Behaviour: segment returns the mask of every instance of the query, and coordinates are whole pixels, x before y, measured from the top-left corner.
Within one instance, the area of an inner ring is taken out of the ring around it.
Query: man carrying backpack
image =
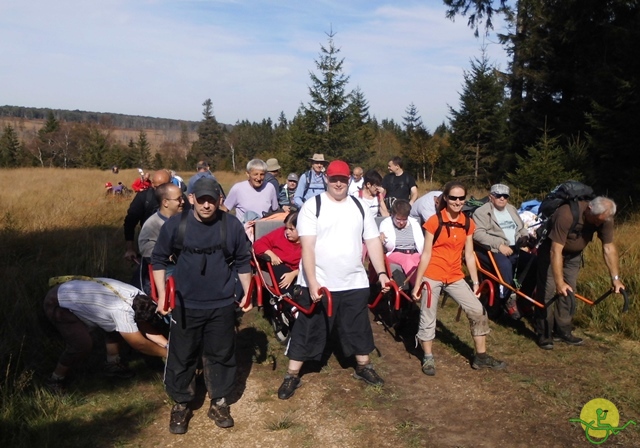
[[[309,160],[311,163],[311,169],[301,175],[299,181],[294,197],[294,202],[297,208],[301,208],[304,202],[310,198],[327,191],[327,179],[324,172],[328,163],[325,159],[323,154],[316,153]]]
[[[546,305],[544,309],[536,308],[535,322],[539,348],[550,351],[554,346],[554,340],[572,345],[582,345],[584,340],[572,334],[572,320],[575,309],[575,297],[568,292],[575,292],[578,273],[582,262],[582,252],[596,232],[603,245],[603,256],[611,277],[612,287],[618,294],[624,287],[619,277],[619,261],[617,249],[613,242],[614,216],[616,212],[616,204],[610,199],[600,196],[590,201],[580,200],[562,205],[551,215],[548,237],[544,241],[538,251],[538,267],[536,299]],[[559,297],[550,304],[548,304],[555,296]]]
[[[221,199],[221,188],[215,180],[206,177],[196,181],[188,197],[193,209],[170,218],[162,227],[152,254],[153,275],[159,299],[158,310],[164,314],[165,280],[166,269],[175,251],[181,250],[174,271],[176,303],[171,315],[170,341],[164,379],[167,393],[175,402],[170,415],[170,432],[174,434],[186,434],[192,412],[188,405],[196,395],[192,385],[199,356],[203,359],[204,381],[211,399],[208,415],[222,429],[235,425],[226,398],[233,390],[237,366],[235,352],[236,303],[245,304],[251,278],[251,248],[242,225],[237,218],[219,210]],[[239,281],[245,294],[241,296],[236,286]]]

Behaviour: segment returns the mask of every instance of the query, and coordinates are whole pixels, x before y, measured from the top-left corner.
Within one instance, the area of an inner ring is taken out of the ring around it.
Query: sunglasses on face
[[[493,197],[497,199],[509,199],[510,196],[507,194],[492,194]]]
[[[448,199],[453,202],[458,200],[459,201],[463,201],[466,199],[466,195],[464,196],[456,196],[448,195]]]

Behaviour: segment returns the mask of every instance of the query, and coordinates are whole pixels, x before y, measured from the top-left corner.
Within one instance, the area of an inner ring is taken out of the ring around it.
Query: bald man
[[[151,188],[137,193],[131,203],[124,220],[124,230],[126,249],[124,258],[130,261],[137,261],[138,257],[134,245],[135,228],[138,224],[143,225],[146,220],[158,210],[159,204],[155,194],[155,189],[160,185],[171,182],[171,174],[166,170],[159,170],[152,173],[150,178],[151,182]]]
[[[363,177],[363,168],[358,166],[358,167],[353,168],[352,175],[349,180],[348,195],[358,195],[358,190],[362,189],[364,180]]]

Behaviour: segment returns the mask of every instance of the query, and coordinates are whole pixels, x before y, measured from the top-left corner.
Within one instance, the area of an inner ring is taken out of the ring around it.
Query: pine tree
[[[12,126],[9,123],[5,128],[0,140],[0,167],[16,167],[19,165],[21,157],[21,146],[16,133]]]
[[[457,175],[464,175],[470,177],[476,185],[485,184],[490,185],[495,180],[500,178],[505,169],[501,165],[505,159],[508,146],[507,118],[508,112],[505,103],[504,83],[498,75],[495,68],[491,66],[483,48],[481,56],[471,61],[471,71],[464,71],[464,83],[460,99],[460,105],[459,110],[450,107],[452,133],[451,138],[451,144],[461,156],[458,162]]]
[[[517,165],[514,173],[507,174],[507,178],[520,189],[522,193],[542,197],[557,185],[569,179],[582,180],[582,175],[579,171],[567,167],[572,166],[572,160],[566,155],[572,152],[560,146],[558,137],[551,137],[545,128],[542,136],[536,144],[526,148],[526,156],[516,155]]]
[[[204,160],[208,162],[213,169],[221,160],[226,152],[227,145],[224,140],[223,131],[216,119],[213,113],[213,108],[211,99],[207,99],[202,105],[204,108],[202,113],[203,119],[198,128],[198,140],[193,143],[191,149],[188,159],[189,163],[195,166],[198,160]]]
[[[150,145],[147,139],[146,132],[142,129],[139,133],[138,140],[136,144],[136,148],[138,156],[137,162],[139,167],[144,169],[148,169],[151,165],[151,154]]]
[[[345,92],[349,77],[342,72],[344,60],[338,57],[340,49],[335,46],[333,38],[336,34],[332,31],[328,33],[328,46],[321,45],[321,51],[319,57],[315,62],[318,74],[310,73],[311,83],[309,90],[311,99],[307,106],[303,106],[305,117],[306,131],[314,136],[312,146],[306,148],[306,152],[320,152],[333,158],[341,156],[341,152],[347,142],[348,130],[343,126],[347,115],[347,110],[349,103],[349,95]]]

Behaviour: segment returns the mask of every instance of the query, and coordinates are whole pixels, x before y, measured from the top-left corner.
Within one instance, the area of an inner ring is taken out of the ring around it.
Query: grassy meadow
[[[133,394],[129,385],[105,381],[99,374],[104,358],[104,345],[97,342],[90,360],[74,370],[74,389],[78,391],[66,396],[52,395],[42,386],[63,348],[62,340],[43,315],[42,302],[51,276],[74,274],[110,277],[126,281],[131,278],[133,267],[123,259],[124,243],[122,224],[130,199],[109,197],[104,192],[104,182],[131,184],[137,174],[135,170],[126,170],[117,175],[99,170],[18,169],[0,171],[0,277],[4,290],[3,312],[0,332],[0,445],[13,447],[56,446],[64,439],[66,446],[85,446],[87,439],[92,447],[119,446],[121,434],[134,434],[150,423],[159,409],[166,410],[167,403],[160,380],[161,366],[150,364],[151,369],[144,367],[145,359],[133,357],[132,367],[141,373],[133,380],[137,390]],[[617,226],[616,239],[621,261],[621,277],[631,295],[630,313],[620,314],[622,302],[619,296],[613,296],[597,307],[578,306],[576,321],[582,332],[618,340],[640,340],[640,306],[636,299],[640,278],[637,268],[640,261],[640,249],[637,237],[640,227],[638,215]],[[585,252],[585,265],[580,274],[579,293],[594,299],[610,288],[609,275],[602,259],[600,242],[596,240]],[[245,179],[244,174],[215,173],[226,192],[235,181]],[[187,182],[191,173],[181,173]],[[620,390],[614,395],[623,397],[624,391]],[[634,406],[640,401],[634,394]],[[420,194],[427,190],[422,184]],[[522,338],[517,333],[510,338]]]

